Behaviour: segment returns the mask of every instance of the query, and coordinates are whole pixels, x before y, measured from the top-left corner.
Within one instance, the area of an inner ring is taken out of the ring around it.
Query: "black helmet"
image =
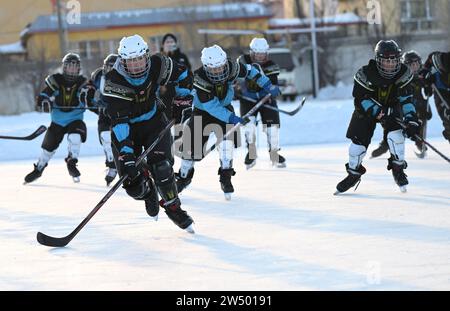
[[[405,52],[402,57],[402,62],[405,64],[410,64],[414,62],[419,62],[417,63],[422,64],[422,59],[419,53],[413,50],[410,51],[406,52]]]
[[[75,53],[67,53],[62,60],[63,68],[63,75],[66,80],[70,82],[76,80],[80,73],[81,69],[81,60],[79,55]]]
[[[380,75],[385,78],[389,79],[393,78],[400,70],[401,66],[400,58],[401,60],[401,50],[398,45],[394,40],[382,40],[377,43],[375,50],[375,58],[378,70]]]
[[[110,54],[104,59],[103,70],[103,74],[105,75],[110,71],[111,71],[118,57],[118,55],[116,54]]]

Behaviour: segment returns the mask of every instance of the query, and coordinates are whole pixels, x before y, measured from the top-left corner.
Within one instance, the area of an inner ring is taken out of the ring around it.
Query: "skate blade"
[[[272,166],[278,168],[286,168],[286,163],[282,163],[272,162]]]
[[[154,216],[150,216],[151,219],[156,222],[158,221],[158,215]]]
[[[75,183],[79,183],[80,182],[80,178],[78,177],[71,177],[73,178],[73,182]]]
[[[224,193],[225,200],[230,201],[231,199],[231,193]]]
[[[404,193],[408,192],[407,191],[407,190],[406,186],[401,186],[399,187],[401,192]]]
[[[424,159],[426,157],[426,153],[425,152],[421,153],[415,152],[416,156],[421,159]]]
[[[343,192],[341,192],[337,190],[338,191],[336,191],[332,194],[336,196],[338,195],[342,193]]]
[[[248,170],[255,166],[256,165],[256,161],[253,162],[253,163],[246,165],[246,169]]]
[[[190,224],[187,228],[183,229],[189,233],[194,234],[195,234],[194,228],[192,223],[191,226]]]

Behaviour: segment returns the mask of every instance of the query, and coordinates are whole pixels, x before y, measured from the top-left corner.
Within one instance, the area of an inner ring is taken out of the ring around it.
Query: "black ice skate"
[[[108,187],[114,179],[117,175],[117,170],[115,167],[115,166],[114,162],[106,162],[106,166],[108,167],[107,173],[105,177],[105,180],[107,184]]]
[[[278,150],[272,150],[274,151],[269,151],[271,161],[273,166],[275,166],[279,168],[283,168],[286,167],[286,161],[284,157],[278,154]]]
[[[40,169],[38,168],[37,164],[33,164],[34,166],[34,170],[25,177],[24,181],[24,185],[32,182],[36,180],[40,177],[41,177],[42,173],[47,165],[46,163],[45,166]]]
[[[221,187],[224,193],[226,201],[227,200],[231,200],[231,193],[233,193],[234,192],[234,188],[231,182],[231,177],[235,175],[236,172],[235,172],[233,168],[225,169],[219,168],[218,174],[220,175],[220,179]]]
[[[250,144],[248,144],[248,150],[247,154],[245,158],[244,165],[245,163],[246,167],[247,170],[251,168],[256,165],[256,159],[257,157],[256,144],[254,143]]]
[[[396,183],[399,187],[401,192],[405,193],[407,190],[406,186],[409,182],[408,181],[407,176],[404,172],[404,169],[406,169],[407,165],[406,161],[402,161],[404,162],[400,164],[399,163],[395,163],[393,159],[391,158],[390,157],[387,169],[392,170],[392,174],[394,179]]]
[[[81,175],[78,169],[77,170],[77,165],[78,159],[75,159],[69,156],[70,157],[65,158],[65,160],[67,164],[67,168],[70,175],[71,177],[72,175],[73,180],[75,183],[79,183],[80,181],[80,175]]]
[[[192,180],[194,173],[194,168],[191,168],[185,178],[181,177],[181,176],[180,172],[174,174],[175,176],[178,193],[181,193],[184,189],[188,187]]]
[[[355,189],[356,190],[358,186],[361,179],[361,176],[366,173],[366,170],[361,164],[358,169],[350,169],[348,163],[344,166],[346,166],[346,171],[348,172],[348,176],[340,182],[338,184],[336,187],[337,191],[333,194],[336,195],[346,192],[347,191],[351,188],[357,185]]]
[[[160,201],[160,205],[165,211],[168,217],[178,226],[182,229],[190,233],[195,233],[193,227],[193,219],[188,215],[186,211],[182,210],[180,206],[181,206],[180,200],[178,198],[171,202],[167,203],[162,200]]]
[[[389,149],[387,142],[384,140],[382,140],[379,145],[376,149],[372,151],[371,156],[371,158],[375,158],[380,156],[388,151]]]

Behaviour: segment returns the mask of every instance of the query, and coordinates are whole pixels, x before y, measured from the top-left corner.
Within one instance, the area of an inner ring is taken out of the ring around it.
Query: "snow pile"
[[[339,81],[336,86],[333,86],[329,85],[325,87],[320,90],[317,98],[321,100],[340,99],[348,99],[352,98],[352,95],[353,85],[349,84],[349,85],[344,84],[342,81]]]

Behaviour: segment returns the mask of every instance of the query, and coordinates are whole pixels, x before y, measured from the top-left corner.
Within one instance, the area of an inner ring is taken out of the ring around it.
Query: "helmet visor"
[[[222,82],[226,80],[228,78],[229,72],[228,62],[221,66],[213,67],[204,66],[207,75],[209,79],[213,82]]]
[[[125,71],[130,77],[134,78],[138,78],[144,76],[147,71],[149,66],[148,53],[147,53],[143,55],[135,58],[125,59],[121,59],[121,63]]]
[[[250,54],[252,61],[259,63],[263,63],[263,62],[267,61],[268,57],[268,53],[264,52],[251,52]]]
[[[388,57],[390,58],[382,57],[377,57],[376,62],[377,60],[377,65],[380,75],[384,77],[385,78],[391,78],[395,76],[400,70],[401,63],[399,57]]]
[[[72,81],[76,79],[79,76],[81,68],[80,64],[76,62],[68,62],[63,64],[63,74],[67,80]]]

